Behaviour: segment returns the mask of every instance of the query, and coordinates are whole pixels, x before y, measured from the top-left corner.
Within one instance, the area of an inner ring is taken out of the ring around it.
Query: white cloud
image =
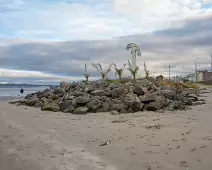
[[[137,25],[141,30],[141,32],[146,32],[169,27],[173,27],[174,22],[178,21],[182,21],[189,18],[211,14],[212,10],[212,9],[201,9],[201,1],[199,0],[162,0],[158,1],[154,0],[125,0],[121,1],[119,0],[115,0],[114,5],[114,9],[116,12],[124,14],[130,21],[136,23]]]
[[[212,4],[212,0],[203,0],[203,3],[208,4]]]
[[[114,37],[147,32],[170,27],[175,27],[183,24],[183,20],[188,18],[206,15],[212,12],[212,9],[201,9],[202,1],[198,0],[125,0],[101,1],[94,3],[84,3],[84,1],[80,3],[64,3],[66,2],[61,0],[57,2],[51,3],[44,1],[11,0],[7,2],[0,0],[0,8],[9,6],[11,8],[15,8],[20,9],[5,14],[0,22],[6,28],[6,32],[13,34],[17,37],[33,38],[50,39],[54,38],[75,41],[73,40],[92,39],[106,39]]]

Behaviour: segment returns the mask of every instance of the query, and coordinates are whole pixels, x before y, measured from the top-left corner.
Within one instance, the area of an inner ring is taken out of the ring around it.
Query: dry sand
[[[206,93],[207,104],[193,107],[193,109],[188,111],[180,111],[160,113],[148,112],[144,112],[115,116],[108,113],[99,113],[84,115],[76,115],[60,113],[43,112],[39,109],[22,106],[9,105],[6,101],[0,101],[0,170],[97,170],[178,170],[182,169],[201,170],[212,170],[212,89],[209,89],[210,93]],[[108,145],[99,146],[108,140],[112,141]]]

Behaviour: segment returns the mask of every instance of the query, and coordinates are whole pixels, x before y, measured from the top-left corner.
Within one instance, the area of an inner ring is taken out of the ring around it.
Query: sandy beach
[[[201,170],[211,170],[212,164],[211,158],[212,152],[212,88],[208,88],[203,98],[207,100],[207,104],[192,107],[192,110],[160,113],[152,112],[142,112],[130,114],[112,115],[108,113],[96,113],[84,115],[76,115],[60,113],[47,112],[43,112],[39,109],[30,107],[10,105],[7,101],[0,101],[0,160],[1,170],[100,170],[178,170],[182,169]],[[108,145],[99,146],[107,141],[109,140]]]

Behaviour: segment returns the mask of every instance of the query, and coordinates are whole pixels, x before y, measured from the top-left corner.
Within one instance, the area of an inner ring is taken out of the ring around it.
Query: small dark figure
[[[20,91],[22,97],[23,97],[24,89],[22,87]]]

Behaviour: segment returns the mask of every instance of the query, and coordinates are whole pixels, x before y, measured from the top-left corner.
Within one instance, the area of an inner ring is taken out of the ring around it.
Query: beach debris
[[[127,121],[125,120],[115,120],[111,121],[111,123],[123,123]]]
[[[112,142],[109,140],[107,140],[102,144],[99,146],[105,146],[110,144]]]
[[[159,128],[164,127],[164,125],[158,124],[154,125],[149,125],[144,127],[147,129],[161,129]]]

